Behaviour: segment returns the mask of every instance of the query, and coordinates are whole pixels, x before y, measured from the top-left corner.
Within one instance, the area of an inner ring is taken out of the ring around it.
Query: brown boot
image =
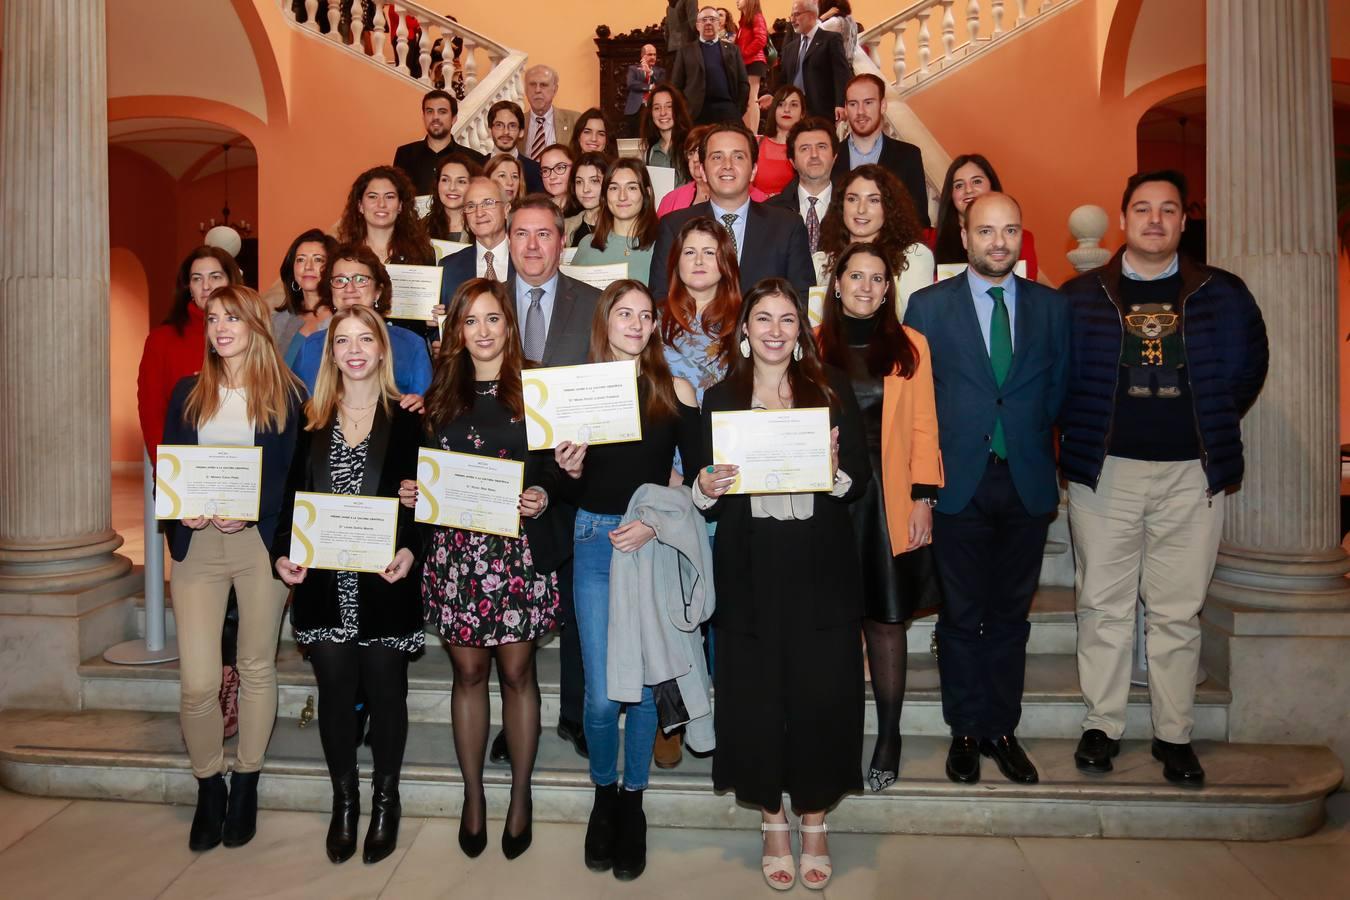
[[[653,761],[658,768],[665,769],[671,769],[679,765],[682,758],[682,732],[678,731],[669,735],[658,729],[653,752]]]

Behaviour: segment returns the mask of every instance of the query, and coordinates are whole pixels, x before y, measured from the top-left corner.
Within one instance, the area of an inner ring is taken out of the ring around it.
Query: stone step
[[[1083,709],[1073,655],[1046,654],[1028,656],[1020,737],[1076,738],[1080,734]],[[117,666],[95,657],[79,667],[84,709],[175,712],[179,705],[178,663],[138,666]],[[449,724],[452,671],[446,651],[434,644],[409,667],[409,718],[411,722]],[[911,655],[901,727],[906,735],[944,736],[949,733],[943,721],[936,660],[926,652]],[[296,718],[316,691],[312,670],[293,644],[283,644],[278,656],[279,708],[281,715]],[[1232,696],[1226,687],[1211,679],[1197,688],[1196,739],[1224,740],[1228,733],[1228,706]],[[559,661],[557,652],[542,652],[536,657],[544,725],[557,724],[559,698]],[[1142,737],[1152,736],[1147,690],[1132,687],[1127,716],[1128,735]],[[490,682],[493,722],[501,723],[499,695],[494,677]],[[866,726],[869,733],[875,732],[875,707],[867,691]]]
[[[898,782],[884,792],[847,797],[829,817],[832,830],[851,832],[1034,836],[1089,836],[1164,839],[1278,840],[1309,834],[1323,823],[1325,797],[1342,782],[1342,765],[1326,747],[1199,742],[1196,748],[1207,769],[1208,785],[1200,790],[1175,787],[1165,782],[1144,741],[1127,741],[1111,776],[1093,778],[1079,773],[1072,764],[1073,740],[1028,739],[1026,749],[1041,771],[1040,784],[1028,786],[1009,784],[987,760],[979,786],[954,785],[942,774],[947,741],[929,736],[907,738]],[[174,714],[106,711],[66,712],[7,710],[0,713],[0,785],[34,795],[194,804],[196,790]],[[651,826],[742,829],[744,840],[752,842],[757,813],[710,788],[710,761],[687,756],[675,770],[653,770],[643,806]],[[276,726],[259,792],[263,808],[327,812],[332,801],[316,725],[301,730],[293,720],[281,719]],[[402,810],[409,816],[457,817],[462,800],[462,785],[447,727],[439,724],[412,724],[401,781]],[[593,793],[585,765],[562,740],[545,731],[533,780],[534,815],[541,821],[579,823],[587,820]],[[492,817],[500,819],[509,798],[510,769],[489,764],[484,778]],[[370,773],[369,751],[359,752],[363,774]],[[226,749],[227,764],[232,756],[233,740]]]

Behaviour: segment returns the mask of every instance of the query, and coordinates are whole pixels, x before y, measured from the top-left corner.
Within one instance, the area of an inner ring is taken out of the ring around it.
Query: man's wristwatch
[[[925,497],[924,498],[920,498],[920,500],[931,508],[935,508],[938,503],[938,498]]]

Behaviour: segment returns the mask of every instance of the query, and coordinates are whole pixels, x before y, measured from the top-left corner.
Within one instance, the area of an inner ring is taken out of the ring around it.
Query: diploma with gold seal
[[[259,516],[262,461],[261,447],[182,445],[162,444],[157,448],[155,514],[157,519],[176,520],[215,516],[227,519],[257,521]]]
[[[311,569],[334,569],[345,572],[382,572],[394,559],[398,534],[398,500],[393,497],[364,497],[357,494],[323,494],[295,491],[295,515],[291,523],[291,563]]]
[[[529,369],[522,372],[528,446],[530,450],[551,449],[564,441],[592,444],[616,443],[641,440],[642,436],[638,398],[636,361],[625,360],[583,365]]]
[[[509,537],[519,537],[520,521],[518,505],[524,479],[524,463],[514,460],[426,448],[420,448],[418,458],[416,520],[420,522]]]
[[[829,408],[803,408],[784,410],[713,411],[712,415],[713,459],[716,464],[732,464],[739,467],[739,474],[727,493],[734,494],[803,493],[832,490]]]

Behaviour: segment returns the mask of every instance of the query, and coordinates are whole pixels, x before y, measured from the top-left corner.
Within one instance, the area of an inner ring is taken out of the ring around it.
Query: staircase
[[[1150,724],[1146,691],[1131,690],[1127,740],[1112,777],[1092,779],[1077,772],[1071,758],[1083,714],[1074,656],[1075,631],[1071,588],[1045,586],[1033,606],[1021,737],[1043,778],[1038,786],[1011,785],[986,761],[980,786],[952,785],[942,773],[947,743],[935,661],[928,650],[935,617],[920,618],[910,627],[908,690],[902,725],[906,740],[899,781],[883,793],[847,798],[831,816],[832,829],[862,832],[1272,840],[1304,835],[1321,825],[1325,797],[1341,783],[1342,765],[1326,747],[1227,744],[1231,695],[1226,685],[1210,679],[1198,688],[1196,739],[1210,780],[1199,792],[1168,785],[1149,753]],[[174,803],[193,803],[196,789],[177,724],[178,672],[176,664],[124,668],[93,658],[79,668],[83,708],[78,712],[0,711],[0,783],[15,791],[53,796],[112,798]],[[434,642],[410,668],[410,736],[402,784],[404,811],[419,816],[457,816],[462,794],[449,725],[451,670],[446,653]],[[283,640],[279,657],[280,710],[261,787],[261,804],[267,808],[325,811],[332,800],[316,725],[298,725],[316,690],[312,671],[289,640]],[[559,705],[557,644],[552,642],[538,652],[544,730],[534,788],[535,814],[542,821],[585,822],[592,793],[585,762],[553,733]],[[654,769],[645,807],[652,824],[664,826],[753,828],[758,815],[711,790],[710,761],[686,757],[671,772]],[[489,764],[487,792],[494,815],[504,810],[509,797],[509,768]],[[876,718],[869,694],[863,770],[870,754]],[[493,680],[493,720],[500,723],[500,702]],[[362,768],[369,772],[369,751],[361,750]]]
[[[526,56],[419,4],[402,0],[373,4],[373,15],[352,15],[364,7],[362,0],[327,0],[325,19],[318,0],[277,0],[289,25],[328,42],[394,76],[428,89],[441,88],[455,95],[460,106],[453,132],[456,142],[481,152],[491,152],[492,144],[486,114],[491,105],[501,100],[510,100],[524,106],[523,75]],[[411,40],[409,21],[414,21],[421,33]],[[392,18],[385,13],[392,6]]]

